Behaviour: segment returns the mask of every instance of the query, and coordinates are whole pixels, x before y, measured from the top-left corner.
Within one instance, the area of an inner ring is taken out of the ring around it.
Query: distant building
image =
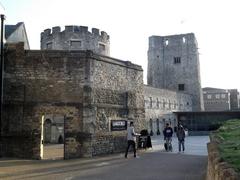
[[[203,89],[204,106],[206,111],[224,111],[235,110],[239,109],[239,93],[237,89],[223,89],[207,87]]]
[[[22,22],[20,22],[15,25],[5,25],[5,35],[6,43],[13,43],[24,42],[24,49],[29,50],[30,48],[28,39],[24,23]]]
[[[239,93],[237,89],[230,89],[228,90],[230,93],[230,109],[233,110],[238,110],[239,108],[239,101],[240,97],[239,99]]]
[[[205,87],[207,88],[203,88],[203,92],[204,106],[206,111],[219,111],[230,110],[230,95],[229,91],[225,89],[221,89],[215,88]]]

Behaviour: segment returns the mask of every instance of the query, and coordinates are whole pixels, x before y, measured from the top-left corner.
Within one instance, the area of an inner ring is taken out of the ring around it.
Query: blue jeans
[[[172,151],[172,147],[171,143],[172,141],[172,137],[165,137],[166,142],[167,146],[167,151]]]
[[[182,146],[182,151],[186,150],[185,149],[184,142],[184,140],[180,140],[178,141],[179,147],[179,152],[181,152],[181,148]]]

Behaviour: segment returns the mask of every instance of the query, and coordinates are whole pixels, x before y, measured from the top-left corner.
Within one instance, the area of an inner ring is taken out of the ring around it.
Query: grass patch
[[[238,119],[233,119],[235,120],[231,120],[227,121],[217,130],[215,135],[219,136],[221,138],[222,142],[219,146],[220,152],[220,154],[224,161],[225,161],[232,165],[235,170],[239,172],[240,172],[240,120]]]

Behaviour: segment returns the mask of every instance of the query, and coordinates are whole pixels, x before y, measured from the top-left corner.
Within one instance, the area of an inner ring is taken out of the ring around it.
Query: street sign
[[[112,120],[111,123],[111,131],[118,131],[127,130],[127,121],[125,120]]]

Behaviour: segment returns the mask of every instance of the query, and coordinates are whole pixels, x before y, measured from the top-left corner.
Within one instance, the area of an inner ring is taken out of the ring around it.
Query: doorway
[[[55,160],[60,159],[64,159],[64,139],[65,135],[64,131],[65,127],[65,117],[64,115],[52,114],[49,114],[42,116],[42,120],[41,143],[41,148],[40,153],[41,159],[50,159]]]

